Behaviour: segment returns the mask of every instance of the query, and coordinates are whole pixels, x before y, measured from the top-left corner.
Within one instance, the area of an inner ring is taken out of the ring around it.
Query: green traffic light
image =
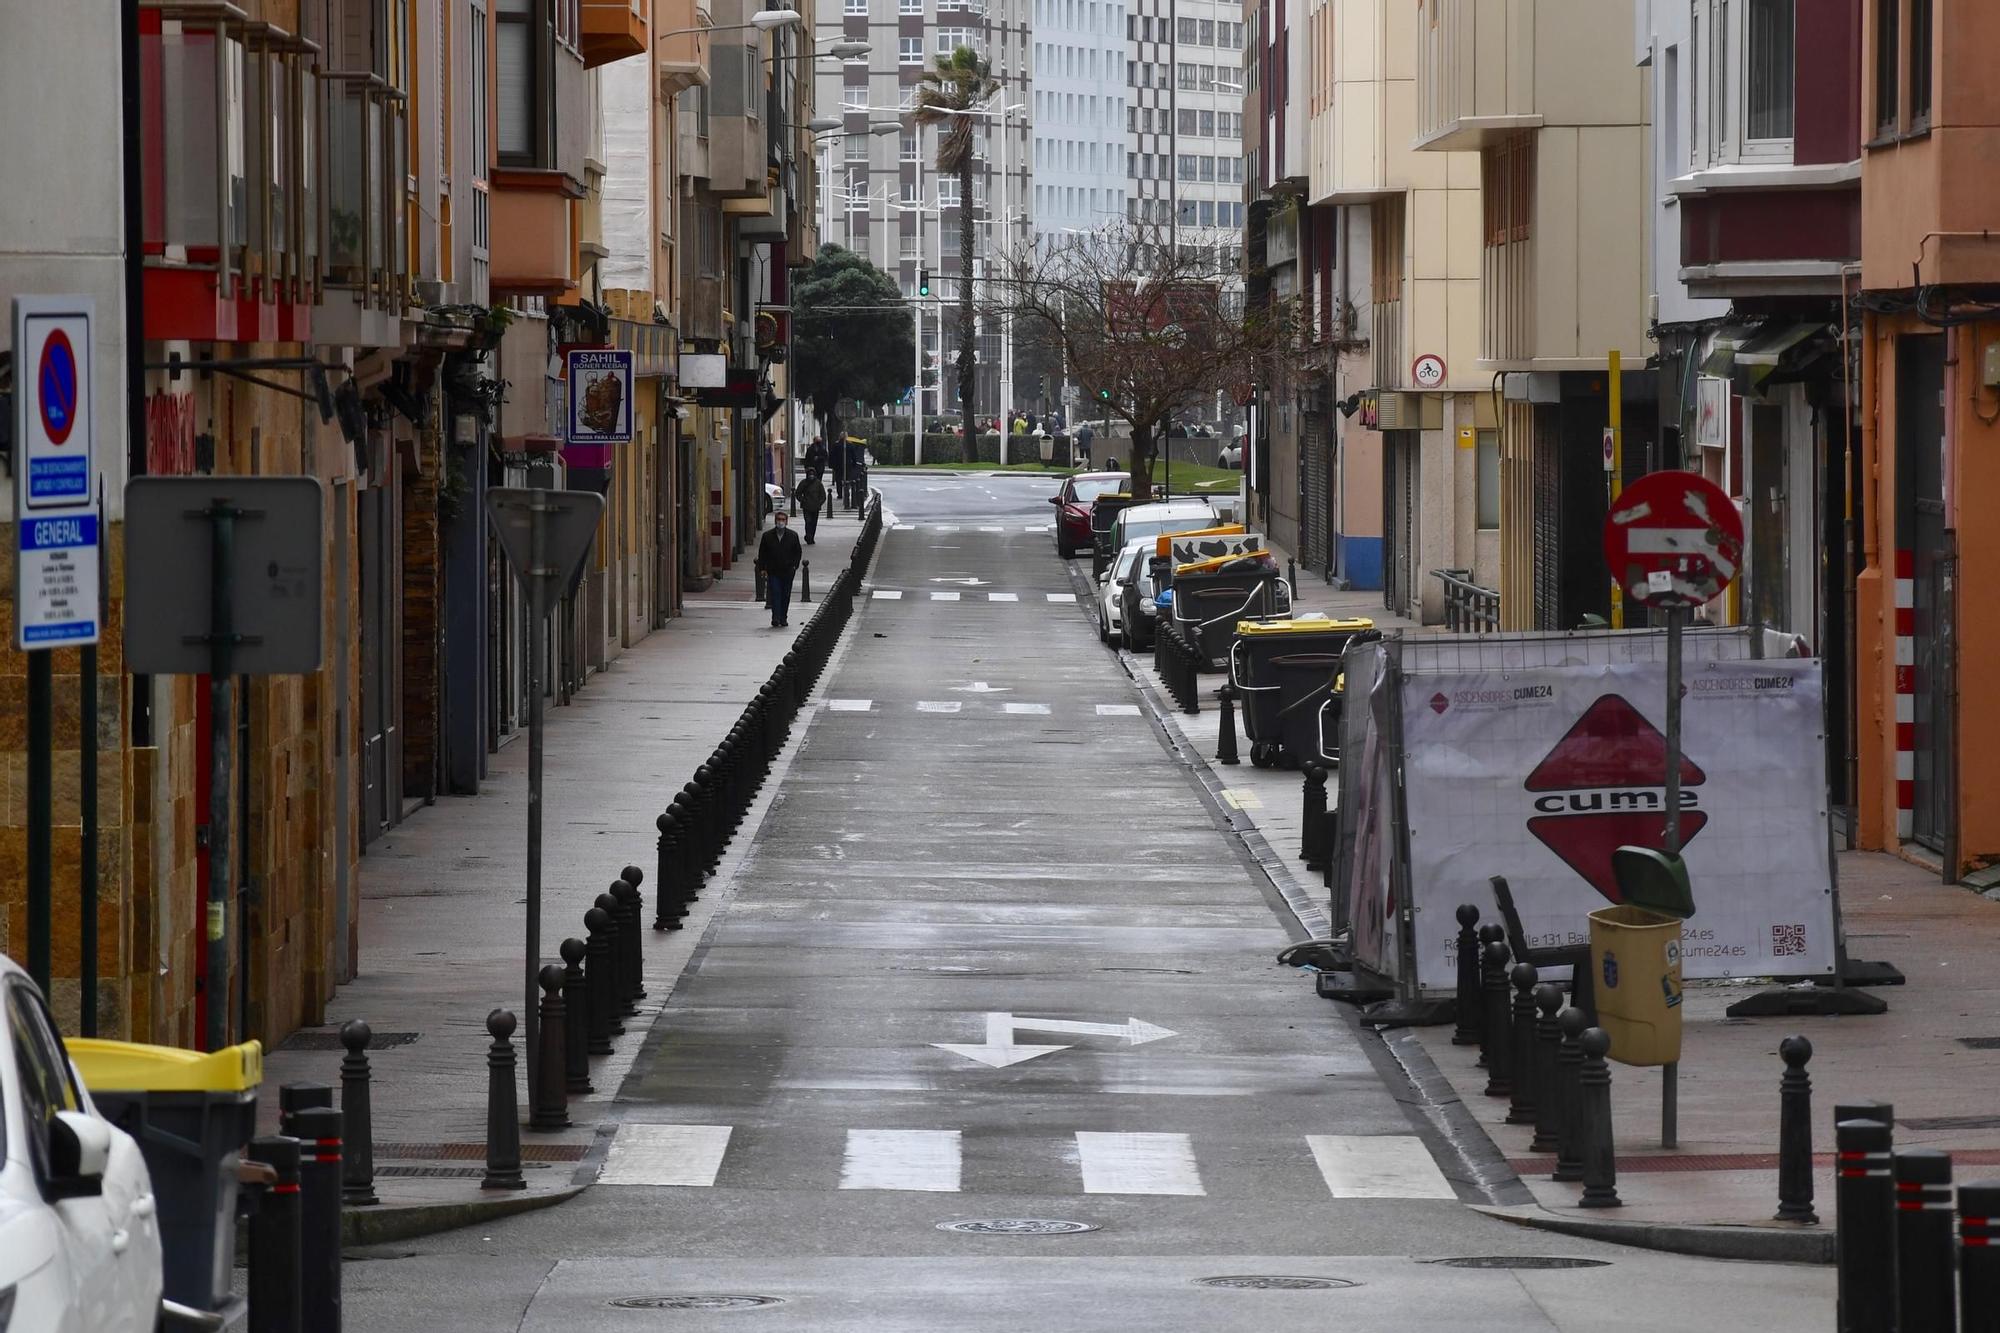
[[[919,296],[926,297],[931,296],[931,280],[929,271],[925,269],[920,271],[918,290]]]

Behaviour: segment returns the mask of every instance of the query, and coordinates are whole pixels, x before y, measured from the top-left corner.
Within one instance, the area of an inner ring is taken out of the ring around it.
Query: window
[[[1178,86],[1181,91],[1192,91],[1196,89],[1196,67],[1190,64],[1181,63],[1176,66]]]
[[[1534,183],[1533,139],[1524,136],[1511,139],[1482,153],[1482,201],[1484,212],[1485,245],[1495,247],[1529,239],[1531,202]]]
[[[1476,527],[1483,530],[1499,528],[1501,507],[1498,432],[1494,430],[1479,430],[1476,439],[1475,488]]]
[[[1209,137],[1214,137],[1216,133],[1216,112],[1204,110],[1199,112],[1197,133]]]
[[[922,0],[899,0],[899,14],[921,16],[923,12]]]
[[[843,12],[848,15],[861,16],[866,16],[868,12],[868,5],[867,0],[844,0]]]
[[[1198,202],[1199,225],[1203,227],[1213,227],[1216,221],[1215,214],[1215,204],[1211,201],[1202,200]]]
[[[539,159],[545,137],[539,130],[541,104],[539,46],[541,26],[537,21],[536,0],[497,0],[495,46],[497,77],[497,148],[501,161],[531,165]]]
[[[867,106],[867,90],[865,85],[848,85],[843,88],[843,108],[847,110],[865,110]]]
[[[1178,219],[1179,225],[1188,226],[1196,226],[1196,203],[1192,200],[1183,200],[1179,202],[1178,213]]]
[[[924,55],[921,37],[904,37],[899,39],[899,64],[907,66],[919,66],[923,65]]]
[[[1216,159],[1211,155],[1204,155],[1199,158],[1200,180],[1211,182],[1216,179],[1215,163]]]
[[[1197,27],[1196,20],[1189,18],[1180,18],[1177,24],[1177,40],[1183,44],[1193,44],[1196,40]]]
[[[1198,86],[1201,91],[1212,91],[1215,83],[1215,66],[1203,64],[1197,67],[1198,81]]]
[[[1877,16],[1875,43],[1876,88],[1875,121],[1878,135],[1892,135],[1898,130],[1900,122],[1900,0],[1877,0]]]
[[[1216,24],[1210,20],[1200,20],[1198,27],[1197,44],[1205,46],[1215,46]]]
[[[901,135],[900,140],[900,149],[899,160],[909,162],[918,160],[919,154],[919,143],[916,135]]]
[[[852,162],[865,161],[868,156],[868,146],[865,136],[859,135],[846,135],[845,140],[845,160]]]
[[[1138,108],[1128,105],[1126,120],[1128,133],[1138,133]]]
[[[1791,139],[1794,128],[1794,0],[1745,0],[1748,10],[1746,97],[1746,138],[1754,140]]]
[[[1197,116],[1195,111],[1191,109],[1183,109],[1178,112],[1178,120],[1177,129],[1179,134],[1186,135],[1192,135],[1196,133]]]
[[[1932,110],[1932,48],[1933,0],[1909,0],[1909,125],[1912,130],[1928,129]]]
[[[1189,154],[1181,154],[1178,160],[1178,171],[1180,180],[1191,181],[1196,179],[1197,171],[1197,164],[1195,155]]]

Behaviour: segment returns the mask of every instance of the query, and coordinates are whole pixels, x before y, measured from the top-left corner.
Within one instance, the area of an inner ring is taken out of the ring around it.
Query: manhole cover
[[[1558,1256],[1471,1256],[1428,1261],[1441,1266],[1470,1269],[1548,1270],[1590,1268],[1609,1265],[1609,1261]]]
[[[1349,1280],[1323,1277],[1270,1275],[1232,1275],[1197,1279],[1194,1284],[1203,1287],[1248,1290],[1330,1290],[1354,1287],[1359,1284]]]
[[[615,1299],[609,1303],[616,1308],[650,1310],[675,1310],[720,1311],[754,1309],[782,1304],[782,1298],[764,1295],[730,1294],[678,1294],[671,1295],[638,1296]]]
[[[1001,1235],[1064,1235],[1095,1231],[1099,1228],[1094,1224],[1066,1220],[1029,1218],[992,1218],[963,1220],[937,1224],[937,1229],[950,1232]]]

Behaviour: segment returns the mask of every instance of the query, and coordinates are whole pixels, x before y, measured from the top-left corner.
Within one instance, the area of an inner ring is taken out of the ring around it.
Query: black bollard
[[[1959,1261],[1961,1317],[1966,1333],[1989,1333],[2000,1328],[2000,1181],[1987,1180],[1962,1184],[1957,1191],[1960,1220]]]
[[[620,871],[620,878],[631,890],[630,928],[631,938],[629,946],[632,961],[635,998],[643,999],[648,995],[643,985],[644,955],[640,926],[644,919],[644,900],[641,888],[645,878],[644,870],[634,865],[628,865]]]
[[[1327,771],[1322,765],[1310,764],[1306,767],[1302,789],[1302,823],[1301,856],[1308,869],[1316,871],[1322,868],[1328,853],[1323,838],[1327,805]]]
[[[1493,943],[1505,943],[1505,930],[1496,923],[1488,923],[1478,929],[1478,947],[1474,953],[1475,963],[1478,968],[1478,1009],[1477,1028],[1479,1036],[1480,1052],[1475,1064],[1479,1069],[1488,1067],[1488,1045],[1490,1030],[1487,1019],[1486,979],[1487,975],[1486,946]]]
[[[562,940],[559,951],[565,963],[563,974],[565,1080],[566,1092],[573,1094],[587,1094],[595,1091],[589,1075],[588,1059],[590,1048],[588,987],[582,964],[586,954],[586,944],[581,940],[571,937]]]
[[[609,892],[597,894],[593,907],[603,910],[609,919],[607,938],[608,950],[608,972],[611,979],[611,999],[614,1006],[612,1012],[617,1020],[637,1012],[629,997],[629,962],[625,946],[625,911],[623,905]],[[621,1034],[624,1030],[621,1021],[615,1029]]]
[[[342,1191],[341,1112],[327,1107],[312,1107],[297,1111],[292,1118],[300,1144],[300,1300],[302,1333],[340,1333],[342,1322],[341,1272],[342,1250],[341,1195]]]
[[[1578,1205],[1589,1209],[1623,1206],[1616,1189],[1616,1171],[1611,1100],[1611,1075],[1605,1057],[1610,1047],[1610,1038],[1601,1028],[1587,1028],[1579,1038],[1583,1059],[1579,1073],[1583,1191]]]
[[[493,1009],[486,1018],[486,1027],[492,1038],[487,1057],[489,1076],[487,1115],[486,1170],[480,1188],[514,1190],[527,1188],[521,1169],[521,1149],[515,1053],[509,1039],[516,1028],[516,1016],[504,1009]]]
[[[622,997],[626,1000],[628,1012],[636,1012],[636,1001],[645,995],[640,973],[643,969],[643,952],[639,947],[639,925],[642,913],[637,890],[623,878],[611,882],[606,891],[615,903],[619,929],[618,940],[621,954],[623,990]]]
[[[1584,1056],[1580,1042],[1581,1035],[1589,1025],[1587,1015],[1580,1009],[1568,1007],[1558,1015],[1558,1026],[1561,1033],[1555,1076],[1560,1107],[1557,1158],[1551,1179],[1560,1182],[1573,1183],[1582,1181],[1581,1095],[1579,1077]]]
[[[1533,992],[1539,981],[1538,971],[1532,963],[1516,962],[1509,971],[1508,976],[1514,991],[1510,1015],[1512,1044],[1510,1103],[1504,1123],[1533,1126],[1536,1122],[1536,1005]]]
[[[801,561],[801,573],[800,592],[798,600],[801,604],[809,604],[811,600],[810,593],[810,561]]]
[[[1779,1206],[1774,1220],[1814,1224],[1820,1221],[1813,1207],[1814,1189],[1812,1165],[1811,1082],[1805,1067],[1812,1055],[1811,1042],[1803,1036],[1797,1035],[1781,1040],[1779,1051],[1786,1067],[1781,1077],[1778,1179]]]
[[[680,928],[673,906],[674,887],[677,881],[676,859],[679,854],[680,827],[677,808],[671,806],[656,819],[656,827],[659,833],[655,893],[655,915],[653,926],[654,931],[667,931]]]
[[[339,1038],[347,1053],[340,1062],[341,1108],[345,1133],[342,1202],[349,1206],[371,1206],[380,1203],[372,1184],[374,1171],[372,1147],[371,1072],[366,1050],[373,1033],[366,1021],[355,1019],[342,1025]]]
[[[1234,687],[1226,681],[1216,692],[1220,701],[1220,716],[1217,749],[1217,761],[1226,766],[1237,766],[1240,762],[1237,736]]]
[[[589,1053],[595,1055],[611,1054],[610,1037],[623,1034],[615,992],[611,949],[614,926],[609,913],[594,905],[584,916],[587,933],[586,956],[586,981],[589,997]]]
[[[1934,1148],[1906,1148],[1893,1151],[1892,1168],[1896,1197],[1897,1327],[1910,1333],[1955,1333],[1956,1285],[1953,1268],[1952,1165],[1950,1154]]]
[[[1563,1004],[1563,990],[1553,983],[1543,982],[1534,987],[1533,998],[1537,1011],[1534,1027],[1534,1051],[1533,1070],[1535,1094],[1534,1134],[1529,1151],[1540,1153],[1553,1153],[1559,1149],[1562,1105],[1557,1077],[1556,1059],[1561,1037],[1557,1015]]]
[[[301,1147],[298,1140],[287,1136],[265,1136],[252,1139],[245,1149],[245,1158],[270,1168],[277,1178],[263,1193],[255,1211],[247,1220],[248,1308],[247,1333],[300,1333],[302,1313],[300,1303],[301,1269],[300,1163]]]
[[[306,1110],[320,1108],[332,1108],[335,1102],[331,1085],[307,1082],[296,1082],[283,1085],[279,1088],[280,1121],[280,1135],[303,1139],[294,1122],[297,1114]]]
[[[567,1111],[567,1024],[562,992],[564,971],[561,965],[547,964],[539,971],[538,978],[542,990],[537,1033],[538,1052],[530,1094],[530,1128],[544,1130],[566,1128],[572,1123]]]
[[[1460,926],[1456,943],[1457,988],[1455,1002],[1455,1023],[1452,1044],[1461,1046],[1478,1044],[1482,1002],[1480,987],[1479,940],[1477,929],[1478,909],[1474,904],[1461,904],[1455,911]]]
[[[1891,1161],[1892,1138],[1889,1123],[1871,1120],[1849,1120],[1836,1123],[1836,1215],[1838,1327],[1842,1333],[1894,1333],[1897,1301],[1895,1226],[1895,1193]]]
[[[1488,1079],[1484,1092],[1488,1097],[1509,1097],[1513,1086],[1513,1046],[1507,965],[1510,955],[1504,942],[1495,941],[1487,945],[1484,953],[1485,1033]]]

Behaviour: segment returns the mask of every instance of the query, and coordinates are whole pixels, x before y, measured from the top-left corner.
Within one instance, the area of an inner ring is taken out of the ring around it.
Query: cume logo
[[[1430,699],[1429,704],[1434,713],[1441,715],[1449,706],[1449,699],[1441,693],[1436,693]]]
[[[1622,696],[1608,693],[1595,701],[1529,775],[1524,788],[1536,794],[1526,828],[1613,904],[1623,901],[1613,870],[1613,852],[1626,844],[1663,849],[1665,836],[1666,737]],[[1697,808],[1697,788],[1705,784],[1706,774],[1683,755],[1681,763],[1681,844],[1689,843],[1707,823],[1707,815]]]

